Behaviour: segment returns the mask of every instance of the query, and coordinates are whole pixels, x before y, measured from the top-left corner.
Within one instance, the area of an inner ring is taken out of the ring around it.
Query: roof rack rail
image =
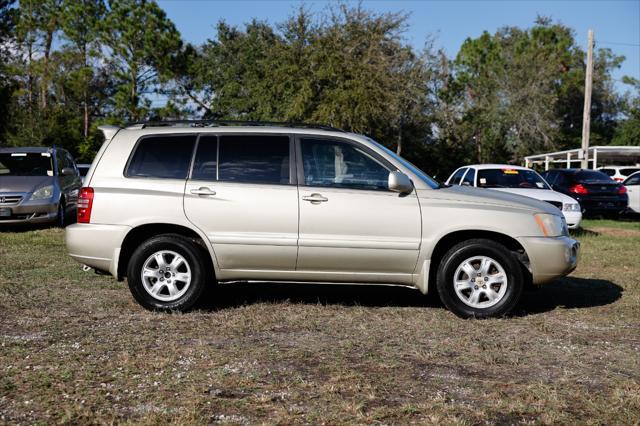
[[[141,129],[152,127],[172,127],[176,126],[201,127],[247,126],[262,126],[285,127],[293,128],[296,127],[323,130],[329,131],[344,132],[345,130],[322,124],[295,122],[259,121],[223,120],[214,120],[202,119],[200,120],[177,120],[155,121],[145,121],[128,123],[125,127],[134,127]]]

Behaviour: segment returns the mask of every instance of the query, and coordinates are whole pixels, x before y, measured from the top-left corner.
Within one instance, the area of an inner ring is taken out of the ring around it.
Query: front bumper
[[[569,229],[577,229],[579,226],[582,219],[582,212],[580,211],[564,211],[562,212],[565,218],[567,225]]]
[[[117,277],[117,273],[120,250],[123,241],[126,235],[131,228],[127,226],[115,225],[89,224],[81,223],[68,226],[65,231],[65,240],[68,252],[71,257],[78,262],[99,270],[106,271]]]
[[[23,201],[16,205],[4,204],[0,205],[0,209],[10,209],[10,216],[0,216],[0,226],[4,225],[27,224],[49,223],[55,221],[57,218],[58,203],[50,200]]]
[[[548,237],[522,237],[517,239],[525,250],[528,256],[534,284],[542,284],[551,281],[556,278],[567,275],[573,271],[577,266],[579,255],[580,244],[578,241],[566,236],[552,238]]]

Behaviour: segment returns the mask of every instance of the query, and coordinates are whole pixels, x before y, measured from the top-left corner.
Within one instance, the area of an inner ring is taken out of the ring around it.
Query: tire
[[[66,206],[63,200],[61,200],[58,204],[57,214],[56,219],[56,226],[60,228],[65,228],[66,226]]]
[[[195,305],[201,296],[210,278],[203,251],[198,245],[186,238],[179,235],[166,234],[151,238],[142,243],[133,253],[129,261],[127,269],[127,280],[129,288],[136,301],[146,309],[160,311],[173,311],[186,312]],[[157,259],[162,259],[163,264]]]
[[[438,268],[437,279],[438,292],[443,303],[451,312],[462,318],[479,318],[500,317],[508,314],[519,302],[524,286],[524,279],[521,267],[515,256],[506,247],[492,240],[484,239],[472,239],[460,243],[451,248],[443,257]]]

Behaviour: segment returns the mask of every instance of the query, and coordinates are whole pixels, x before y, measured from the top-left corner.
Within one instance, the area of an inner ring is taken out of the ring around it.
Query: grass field
[[[252,284],[225,285],[211,295],[217,301],[191,314],[158,314],[145,311],[134,302],[125,283],[84,271],[64,253],[63,232],[56,229],[0,233],[0,423],[231,423],[330,423],[444,423],[477,424],[547,423],[638,424],[640,417],[640,223],[585,221],[585,230],[577,234],[582,243],[581,265],[571,276],[526,294],[517,314],[509,318],[483,321],[462,321],[443,309],[435,297],[422,297],[417,291],[395,287]]]

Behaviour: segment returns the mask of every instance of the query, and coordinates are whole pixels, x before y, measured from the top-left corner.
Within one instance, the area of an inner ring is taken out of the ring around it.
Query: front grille
[[[562,210],[563,206],[562,202],[555,201],[543,200],[546,202],[553,205],[559,209]]]
[[[21,201],[23,197],[20,195],[6,195],[0,194],[0,205],[13,205],[17,204]]]

